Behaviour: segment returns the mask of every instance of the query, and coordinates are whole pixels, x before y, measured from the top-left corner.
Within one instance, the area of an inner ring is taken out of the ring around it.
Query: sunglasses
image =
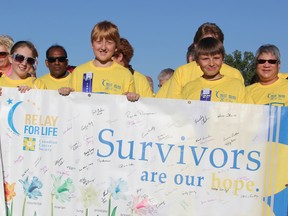
[[[26,57],[20,54],[13,54],[13,59],[18,62],[21,63],[25,60],[26,60],[27,64],[34,66],[32,65],[34,65],[36,61],[35,58],[31,57]]]
[[[63,56],[59,56],[61,57],[48,57],[47,60],[49,63],[53,63],[56,62],[57,59],[59,62],[66,62],[67,61],[67,57]]]
[[[7,52],[0,52],[0,58],[4,58],[8,56],[10,54]]]
[[[263,64],[267,62],[270,64],[274,64],[278,63],[278,60],[271,59],[267,60],[262,59],[258,59],[257,62],[259,64]]]

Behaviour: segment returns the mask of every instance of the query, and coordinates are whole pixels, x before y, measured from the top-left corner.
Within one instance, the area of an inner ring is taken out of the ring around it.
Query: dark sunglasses
[[[271,59],[267,60],[261,59],[258,59],[257,62],[259,64],[263,64],[267,62],[268,61],[269,64],[274,64],[278,63],[278,60]]]
[[[59,62],[66,62],[67,61],[67,57],[63,56],[59,56],[61,57],[48,57],[47,60],[49,63],[53,63],[56,62],[57,59]]]
[[[36,60],[34,58],[30,57],[26,57],[20,54],[13,54],[13,59],[18,62],[21,63],[25,60],[26,60],[27,64],[34,66],[33,65],[35,64]]]
[[[0,52],[0,58],[4,58],[8,56],[10,54],[7,52]]]

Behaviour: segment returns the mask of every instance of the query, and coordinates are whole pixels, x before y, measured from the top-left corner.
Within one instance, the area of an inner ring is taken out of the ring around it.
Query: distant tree
[[[241,51],[237,50],[236,50],[231,54],[226,54],[224,60],[225,63],[235,68],[236,68],[242,73],[245,83],[246,86],[251,84],[251,82],[254,82],[256,71],[254,63],[254,54],[251,52],[245,51],[243,57]]]

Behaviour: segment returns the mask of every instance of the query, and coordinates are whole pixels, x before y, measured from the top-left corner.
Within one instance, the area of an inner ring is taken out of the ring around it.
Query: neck
[[[12,72],[13,73],[9,76],[8,77],[13,80],[18,80],[25,79],[29,77],[29,76],[27,73],[25,77],[21,77]]]
[[[220,73],[219,71],[216,75],[212,76],[208,76],[204,74],[202,77],[207,80],[212,81],[218,80],[224,77],[222,76],[224,75],[220,74]]]
[[[67,77],[69,74],[69,73],[66,69],[65,73],[64,73],[60,76],[58,77],[54,77],[50,72],[50,75],[56,79],[59,79]]]
[[[10,64],[6,66],[5,66],[0,69],[0,73],[4,74],[8,74],[6,73],[11,69],[11,65]]]
[[[113,60],[105,61],[99,61],[98,59],[94,59],[93,64],[97,67],[109,67],[113,64]]]
[[[274,83],[280,78],[278,76],[273,79],[269,80],[266,81],[264,80],[261,81],[260,79],[259,83],[262,85],[269,85]]]

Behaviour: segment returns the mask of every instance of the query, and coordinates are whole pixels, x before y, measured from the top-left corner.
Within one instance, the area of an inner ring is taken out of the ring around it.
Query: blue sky
[[[134,47],[134,56],[131,63],[136,70],[153,78],[156,91],[157,89],[157,75],[163,69],[169,67],[175,69],[179,66],[186,63],[186,51],[191,42],[198,27],[205,22],[215,22],[223,31],[225,36],[224,43],[226,53],[230,54],[235,50],[255,52],[259,46],[269,43],[274,44],[280,49],[282,62],[281,67],[281,72],[288,72],[288,30],[287,26],[288,16],[288,0],[275,1],[261,0],[244,0],[238,1],[224,0],[218,1],[208,0],[204,1],[180,0],[176,1],[158,0],[147,0],[143,1],[131,0],[118,0],[102,1],[96,0],[72,1],[51,0],[47,1],[32,0],[28,1],[2,1],[1,6],[1,23],[0,34],[9,34],[16,40],[29,40],[35,44],[39,53],[39,64],[36,75],[41,76],[48,72],[44,63],[45,59],[45,53],[48,47],[56,43],[64,46],[67,50],[70,64],[77,65],[87,62],[93,58],[93,54],[90,43],[90,33],[94,25],[99,22],[105,20],[113,21],[119,28],[121,36],[127,38]]]

